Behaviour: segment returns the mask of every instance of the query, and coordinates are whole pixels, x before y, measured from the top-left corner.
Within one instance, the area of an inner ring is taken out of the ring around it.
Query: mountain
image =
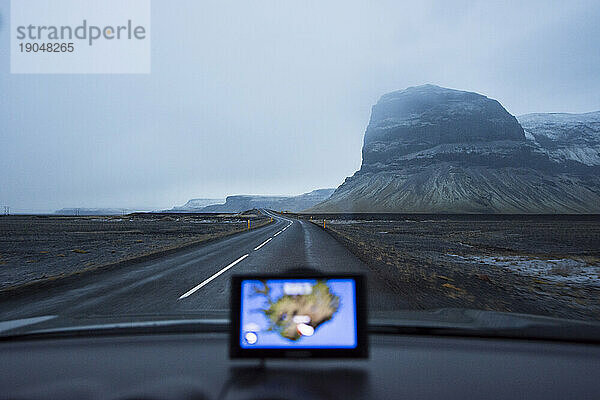
[[[538,146],[553,160],[557,162],[575,161],[590,166],[600,166],[600,111],[581,114],[553,113],[546,113],[528,114],[517,117],[525,132],[526,137]]]
[[[588,124],[579,120],[559,119],[560,123],[553,123],[553,118],[522,116],[523,120],[532,121],[525,130],[516,118],[507,112],[499,102],[477,93],[449,89],[431,85],[423,85],[389,93],[381,97],[372,110],[370,122],[365,133],[361,169],[337,188],[329,199],[312,208],[312,212],[396,212],[421,213],[600,213],[600,170],[592,154],[586,150],[586,143],[598,143],[597,124],[583,130]]]
[[[225,201],[225,199],[216,199],[198,198],[194,198],[196,199],[191,199],[186,202],[183,206],[176,206],[169,210],[164,210],[167,212],[198,212],[203,208],[210,205],[223,204]]]
[[[221,204],[210,205],[202,208],[199,212],[239,212],[252,209],[265,208],[273,208],[272,205],[288,198],[283,196],[272,196],[250,195],[233,195],[231,196],[227,196],[225,203]]]
[[[327,199],[333,193],[335,189],[319,189],[296,196],[271,196],[249,195],[236,195],[227,197],[224,204],[215,204],[206,206],[195,210],[198,212],[239,212],[252,209],[265,208],[281,211],[287,211],[298,212],[309,208]]]

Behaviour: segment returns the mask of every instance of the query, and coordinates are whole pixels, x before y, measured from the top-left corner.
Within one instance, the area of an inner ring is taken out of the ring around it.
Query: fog
[[[386,92],[426,83],[478,92],[500,101],[513,115],[534,112],[583,112],[600,110],[600,2],[418,2],[404,4],[398,1],[382,2],[264,1],[246,2],[152,1],[152,74],[143,75],[10,75],[9,23],[10,1],[0,0],[0,205],[9,205],[13,211],[48,211],[63,207],[90,207],[167,208],[195,197],[221,198],[231,194],[297,194],[319,188],[336,187],[360,167],[362,140],[372,105]]]

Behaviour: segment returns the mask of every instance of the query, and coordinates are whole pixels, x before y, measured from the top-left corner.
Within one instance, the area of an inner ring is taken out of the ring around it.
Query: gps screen
[[[358,343],[357,322],[356,281],[350,278],[341,279],[271,279],[261,280],[245,279],[241,281],[240,316],[240,326],[239,344],[241,348],[278,349],[308,348],[319,349],[355,349]]]

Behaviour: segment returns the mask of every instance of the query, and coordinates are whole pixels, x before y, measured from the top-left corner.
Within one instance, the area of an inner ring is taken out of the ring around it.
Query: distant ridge
[[[285,211],[298,212],[309,208],[325,200],[335,191],[332,187],[327,189],[319,189],[296,196],[276,196],[254,195],[238,195],[228,196],[225,200],[203,199],[192,199],[185,205],[180,207],[176,207],[167,211],[174,212],[240,212],[252,209],[265,208],[281,211]],[[199,200],[204,201],[215,201],[215,203],[202,206],[198,206]]]
[[[203,212],[238,212],[250,209],[259,208],[266,208],[281,211],[299,212],[309,208],[327,199],[334,191],[333,187],[326,189],[319,189],[296,196],[260,196],[246,195],[228,196],[226,200],[225,204],[208,206],[203,209]]]
[[[200,212],[200,210],[209,205],[222,204],[225,202],[225,199],[218,199],[198,198],[194,198],[196,199],[191,199],[186,202],[183,206],[176,206],[171,209],[165,211],[180,212]]]
[[[64,208],[57,210],[53,213],[59,215],[75,216],[79,215],[83,216],[102,215],[121,215],[131,213],[139,210],[116,208]]]

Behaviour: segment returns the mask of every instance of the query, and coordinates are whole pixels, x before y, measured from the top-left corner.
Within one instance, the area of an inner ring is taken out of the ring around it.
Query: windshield
[[[460,309],[591,322],[600,321],[600,57],[598,51],[600,8],[598,2],[522,2],[518,4],[423,2],[216,2],[141,0],[135,2],[76,0],[27,2],[0,0],[0,212],[0,321],[57,316],[67,325],[82,318],[104,320],[227,318],[231,277],[236,274],[361,274],[366,276],[370,318],[391,325],[417,319],[450,323]],[[302,315],[304,333],[315,329]],[[326,295],[337,300],[341,296],[330,288]]]

